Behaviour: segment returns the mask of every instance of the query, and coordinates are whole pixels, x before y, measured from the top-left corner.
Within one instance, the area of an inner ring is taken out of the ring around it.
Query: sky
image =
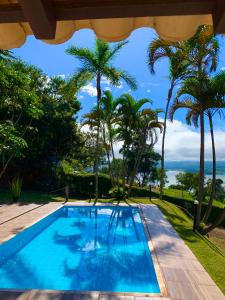
[[[116,97],[124,93],[131,93],[135,99],[148,98],[153,101],[153,108],[160,108],[165,109],[165,106],[169,84],[168,75],[168,62],[165,58],[155,65],[156,75],[150,74],[147,63],[147,51],[149,43],[157,36],[153,29],[145,28],[141,28],[133,32],[128,39],[128,43],[121,51],[114,61],[114,65],[127,71],[128,73],[136,78],[138,85],[138,90],[134,92],[130,91],[129,87],[122,81],[120,88],[112,88],[105,79],[102,83],[103,89],[110,89]],[[32,36],[28,37],[26,43],[20,48],[13,50],[14,55],[40,68],[49,76],[54,76],[58,75],[67,78],[73,74],[79,66],[79,61],[73,57],[66,54],[65,51],[70,45],[93,48],[95,39],[93,31],[84,29],[75,33],[71,39],[64,44],[56,45],[49,45],[41,41],[37,40]],[[168,123],[168,127],[165,146],[166,154],[166,160],[188,160],[197,161],[199,158],[199,130],[185,124],[185,111],[181,110],[176,113],[174,123]],[[93,82],[90,82],[78,95],[82,108],[78,115],[78,122],[84,113],[89,112],[92,107],[96,104],[96,90]],[[225,160],[225,121],[220,119],[217,115],[214,119],[217,160]],[[225,70],[225,40],[219,37],[221,47],[218,71]],[[211,152],[210,137],[207,124],[206,127],[206,160],[211,160]],[[155,148],[160,152],[161,142],[161,136]]]

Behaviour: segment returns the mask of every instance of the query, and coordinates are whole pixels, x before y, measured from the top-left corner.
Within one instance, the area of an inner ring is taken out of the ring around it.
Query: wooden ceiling
[[[0,23],[8,23],[29,22],[35,37],[41,39],[54,39],[56,28],[56,22],[62,20],[73,20],[94,19],[115,18],[142,17],[192,15],[201,15],[212,14],[215,33],[225,33],[225,0],[18,0],[11,3],[6,3],[6,1],[0,1]]]

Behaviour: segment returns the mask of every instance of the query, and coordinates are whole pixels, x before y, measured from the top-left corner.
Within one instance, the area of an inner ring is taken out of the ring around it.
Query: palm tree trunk
[[[139,143],[138,142],[139,145],[135,161],[133,169],[130,176],[129,185],[128,195],[130,196],[131,189],[133,185],[135,178],[136,175],[140,164],[141,160],[145,147],[145,136],[146,134],[144,129],[144,133],[140,136]]]
[[[95,205],[98,199],[98,186],[99,168],[99,146],[100,128],[100,120],[98,119],[97,131],[96,146],[95,163],[95,201],[94,203]],[[100,107],[101,93],[101,77],[98,73],[97,78],[97,109],[99,112]]]
[[[200,114],[200,158],[199,177],[198,196],[198,203],[196,221],[197,228],[201,227],[200,226],[201,218],[202,205],[204,192],[204,142],[205,144],[204,135],[204,113],[203,110]]]
[[[208,204],[208,206],[204,216],[203,221],[205,223],[207,223],[209,217],[212,209],[212,205],[214,198],[215,200],[216,186],[216,153],[215,148],[214,131],[213,126],[212,115],[210,111],[209,110],[208,114],[210,129],[211,138],[212,146],[212,150],[213,166],[211,190],[210,197]]]
[[[164,119],[164,124],[162,140],[161,160],[161,166],[160,183],[160,200],[162,200],[163,196],[164,180],[165,166],[164,168],[165,152],[165,140],[167,124],[167,120],[170,103],[170,102],[172,98],[173,91],[174,85],[174,81],[172,81],[171,84],[170,88],[168,92],[168,96],[167,101],[165,114]]]
[[[112,181],[114,181],[113,178],[113,176],[111,168],[110,154],[107,148],[107,144],[106,137],[105,129],[103,126],[103,137],[104,143],[106,146],[106,153],[108,165],[110,177],[111,177]]]

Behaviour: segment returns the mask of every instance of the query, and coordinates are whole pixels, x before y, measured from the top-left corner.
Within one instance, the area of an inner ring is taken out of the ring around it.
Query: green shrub
[[[68,185],[70,189],[70,193],[77,195],[80,195],[85,197],[89,197],[90,195],[94,195],[95,191],[95,174],[85,173],[76,173],[72,174],[66,174],[64,178],[64,183]],[[112,185],[111,180],[109,176],[104,174],[99,174],[98,180],[99,192],[99,197],[105,197],[109,196],[109,191],[112,187]]]
[[[112,187],[114,188],[110,189],[109,194],[111,196],[117,200],[123,200],[127,199],[128,195],[128,192],[121,187],[117,186],[118,187]]]
[[[13,200],[13,202],[17,202],[19,199],[21,195],[22,185],[22,179],[18,178],[20,177],[14,177],[10,185],[10,190]]]

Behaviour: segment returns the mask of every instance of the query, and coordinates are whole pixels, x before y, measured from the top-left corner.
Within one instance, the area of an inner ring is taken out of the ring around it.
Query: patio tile
[[[201,293],[202,298],[200,299],[203,300],[225,300],[225,297],[222,292],[218,289],[216,285],[212,286],[206,285],[199,285],[198,287]]]
[[[199,294],[197,289],[195,285],[188,283],[190,282],[181,282],[171,281],[167,281],[169,295],[170,295],[172,299],[187,300],[202,300],[202,299]]]

